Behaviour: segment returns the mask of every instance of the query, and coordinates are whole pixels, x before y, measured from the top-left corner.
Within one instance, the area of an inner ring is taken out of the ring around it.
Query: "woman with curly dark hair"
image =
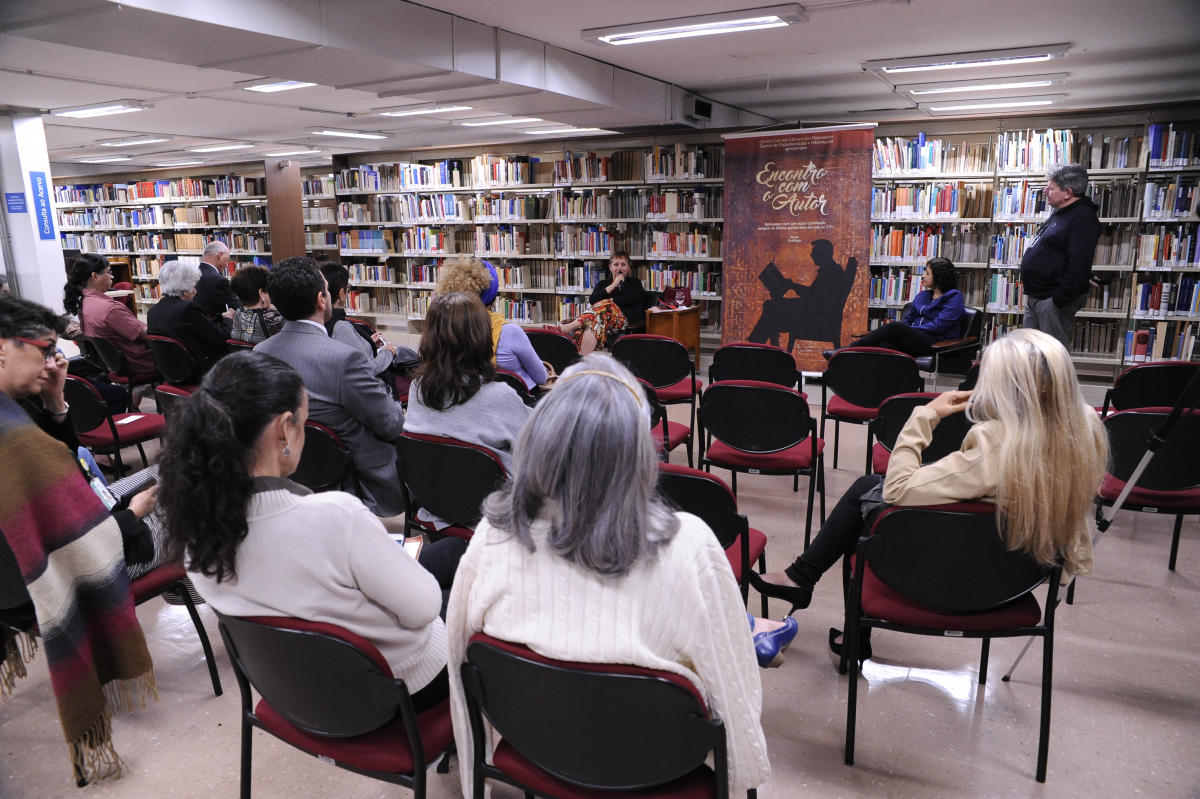
[[[372,641],[388,661],[395,676],[405,680],[418,709],[439,703],[447,697],[445,628],[439,614],[464,542],[451,538],[424,547],[418,563],[390,538],[379,519],[357,498],[344,492],[313,493],[287,479],[296,469],[304,443],[309,400],[299,374],[287,364],[263,353],[247,351],[221,358],[173,420],[160,470],[160,506],[165,512],[170,555],[183,558],[196,589],[217,611],[234,616],[288,616],[336,623]]]
[[[946,258],[936,257],[928,260],[921,278],[922,291],[918,293],[901,321],[885,324],[853,342],[851,346],[872,346],[897,350],[915,356],[931,355],[935,342],[962,337],[963,333],[965,299],[957,287],[957,273],[954,263]]]
[[[134,315],[126,305],[105,294],[112,286],[113,278],[111,267],[103,256],[92,253],[85,253],[72,260],[68,268],[68,281],[64,286],[64,308],[78,317],[82,335],[91,338],[101,338],[112,344],[124,355],[135,383],[158,381],[159,377],[151,354],[145,342],[147,326]]]

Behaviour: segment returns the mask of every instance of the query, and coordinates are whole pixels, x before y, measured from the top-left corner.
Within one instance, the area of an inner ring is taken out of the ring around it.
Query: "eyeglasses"
[[[13,338],[18,341],[35,347],[40,350],[45,360],[49,361],[53,361],[58,351],[58,344],[56,340],[48,342],[16,336]]]

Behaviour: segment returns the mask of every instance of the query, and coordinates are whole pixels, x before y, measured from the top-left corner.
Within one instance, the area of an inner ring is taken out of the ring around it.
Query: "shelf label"
[[[28,213],[28,210],[25,193],[21,192],[5,192],[5,205],[7,213],[14,214],[23,214]]]
[[[57,239],[50,207],[49,188],[46,173],[35,171],[29,171],[30,184],[40,240],[52,240]]]

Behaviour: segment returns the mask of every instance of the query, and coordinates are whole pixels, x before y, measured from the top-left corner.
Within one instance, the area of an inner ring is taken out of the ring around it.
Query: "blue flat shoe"
[[[759,633],[753,636],[757,660],[762,668],[777,667],[782,664],[784,657],[784,652],[794,639],[798,631],[798,625],[794,618],[788,616],[783,619],[784,626],[768,632]]]

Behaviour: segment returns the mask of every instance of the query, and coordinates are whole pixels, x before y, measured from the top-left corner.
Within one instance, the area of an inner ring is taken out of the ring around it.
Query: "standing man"
[[[1052,169],[1047,175],[1046,201],[1054,210],[1048,219],[1040,226],[1036,237],[1022,259],[1020,273],[1026,300],[1023,327],[1040,330],[1054,336],[1068,349],[1074,317],[1086,302],[1095,249],[1100,231],[1096,206],[1086,195],[1088,179],[1086,170],[1079,164],[1066,164]]]
[[[202,253],[200,267],[201,276],[196,288],[196,296],[193,302],[211,319],[217,320],[228,309],[238,310],[243,304],[232,290],[226,272],[230,259],[230,253],[227,245],[219,241],[212,241],[207,244]]]

